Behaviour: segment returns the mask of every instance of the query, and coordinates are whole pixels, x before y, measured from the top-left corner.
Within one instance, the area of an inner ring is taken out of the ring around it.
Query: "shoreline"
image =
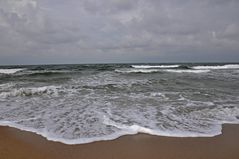
[[[110,159],[130,159],[134,158],[141,159],[146,158],[155,159],[159,158],[170,159],[211,159],[239,159],[239,125],[235,124],[223,124],[222,134],[214,137],[166,137],[143,134],[121,136],[117,139],[108,141],[100,141],[86,144],[72,145],[67,145],[59,142],[49,141],[45,138],[41,136],[31,132],[24,131],[6,126],[0,126],[0,153],[1,159],[54,159],[64,159],[68,158],[75,159],[95,159],[99,158]]]

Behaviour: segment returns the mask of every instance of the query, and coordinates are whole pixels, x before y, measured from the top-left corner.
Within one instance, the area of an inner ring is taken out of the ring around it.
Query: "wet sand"
[[[104,141],[87,144],[77,145],[66,145],[61,143],[49,141],[42,137],[33,133],[19,130],[14,128],[4,127],[0,127],[0,159],[147,159],[145,158],[152,159],[239,159],[239,125],[223,125],[223,134],[215,137],[207,138],[186,138],[166,137],[152,136],[143,134],[128,136],[124,136],[112,141]]]

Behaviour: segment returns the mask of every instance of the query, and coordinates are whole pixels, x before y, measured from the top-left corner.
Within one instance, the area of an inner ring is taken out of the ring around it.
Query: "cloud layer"
[[[193,0],[67,0],[53,0],[49,1],[45,0],[0,0],[0,64],[23,64],[46,63],[91,63],[114,62],[182,62],[213,61],[239,61],[239,21],[238,17],[239,13],[239,0],[203,0],[199,1]]]

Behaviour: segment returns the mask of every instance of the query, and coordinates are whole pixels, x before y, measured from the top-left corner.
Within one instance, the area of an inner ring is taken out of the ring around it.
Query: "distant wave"
[[[211,70],[205,70],[207,69],[203,70],[188,70],[190,69],[182,70],[177,69],[179,70],[177,70],[173,69],[175,70],[169,69],[165,69],[167,70],[163,70],[167,72],[178,73],[206,73],[210,71]]]
[[[66,73],[70,72],[72,71],[69,71],[65,70],[67,71],[60,70],[62,71],[52,70],[45,70],[41,71],[31,71],[25,72],[26,75],[33,76],[45,76],[54,75]]]
[[[24,68],[19,68],[17,69],[0,69],[0,74],[13,74],[18,72],[24,70]]]
[[[192,68],[186,65],[181,65],[176,69],[192,69]]]
[[[132,65],[131,67],[139,69],[143,69],[156,68],[176,68],[180,66],[178,65]]]
[[[162,70],[156,69],[116,69],[115,72],[122,73],[150,73],[159,72]]]
[[[225,65],[219,66],[220,65],[216,66],[195,66],[191,68],[196,69],[201,69],[199,70],[203,69],[207,69],[205,70],[210,69],[214,70],[219,69],[239,69],[239,65],[237,64],[227,64],[229,65]]]
[[[116,72],[121,73],[149,73],[164,72],[180,73],[206,73],[210,71],[211,70],[202,70],[204,69],[200,70],[186,69],[123,69],[125,70],[121,69],[123,70],[117,69],[119,70],[115,70]]]

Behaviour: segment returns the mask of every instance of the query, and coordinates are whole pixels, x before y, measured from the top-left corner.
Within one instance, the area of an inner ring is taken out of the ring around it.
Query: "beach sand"
[[[154,136],[142,134],[121,137],[118,139],[110,141],[104,141],[87,144],[75,145],[68,145],[56,142],[49,141],[42,137],[33,133],[18,130],[18,129],[6,127],[0,127],[0,159],[239,159],[239,125],[223,125],[223,134],[215,137],[207,138],[187,138],[165,137]]]

